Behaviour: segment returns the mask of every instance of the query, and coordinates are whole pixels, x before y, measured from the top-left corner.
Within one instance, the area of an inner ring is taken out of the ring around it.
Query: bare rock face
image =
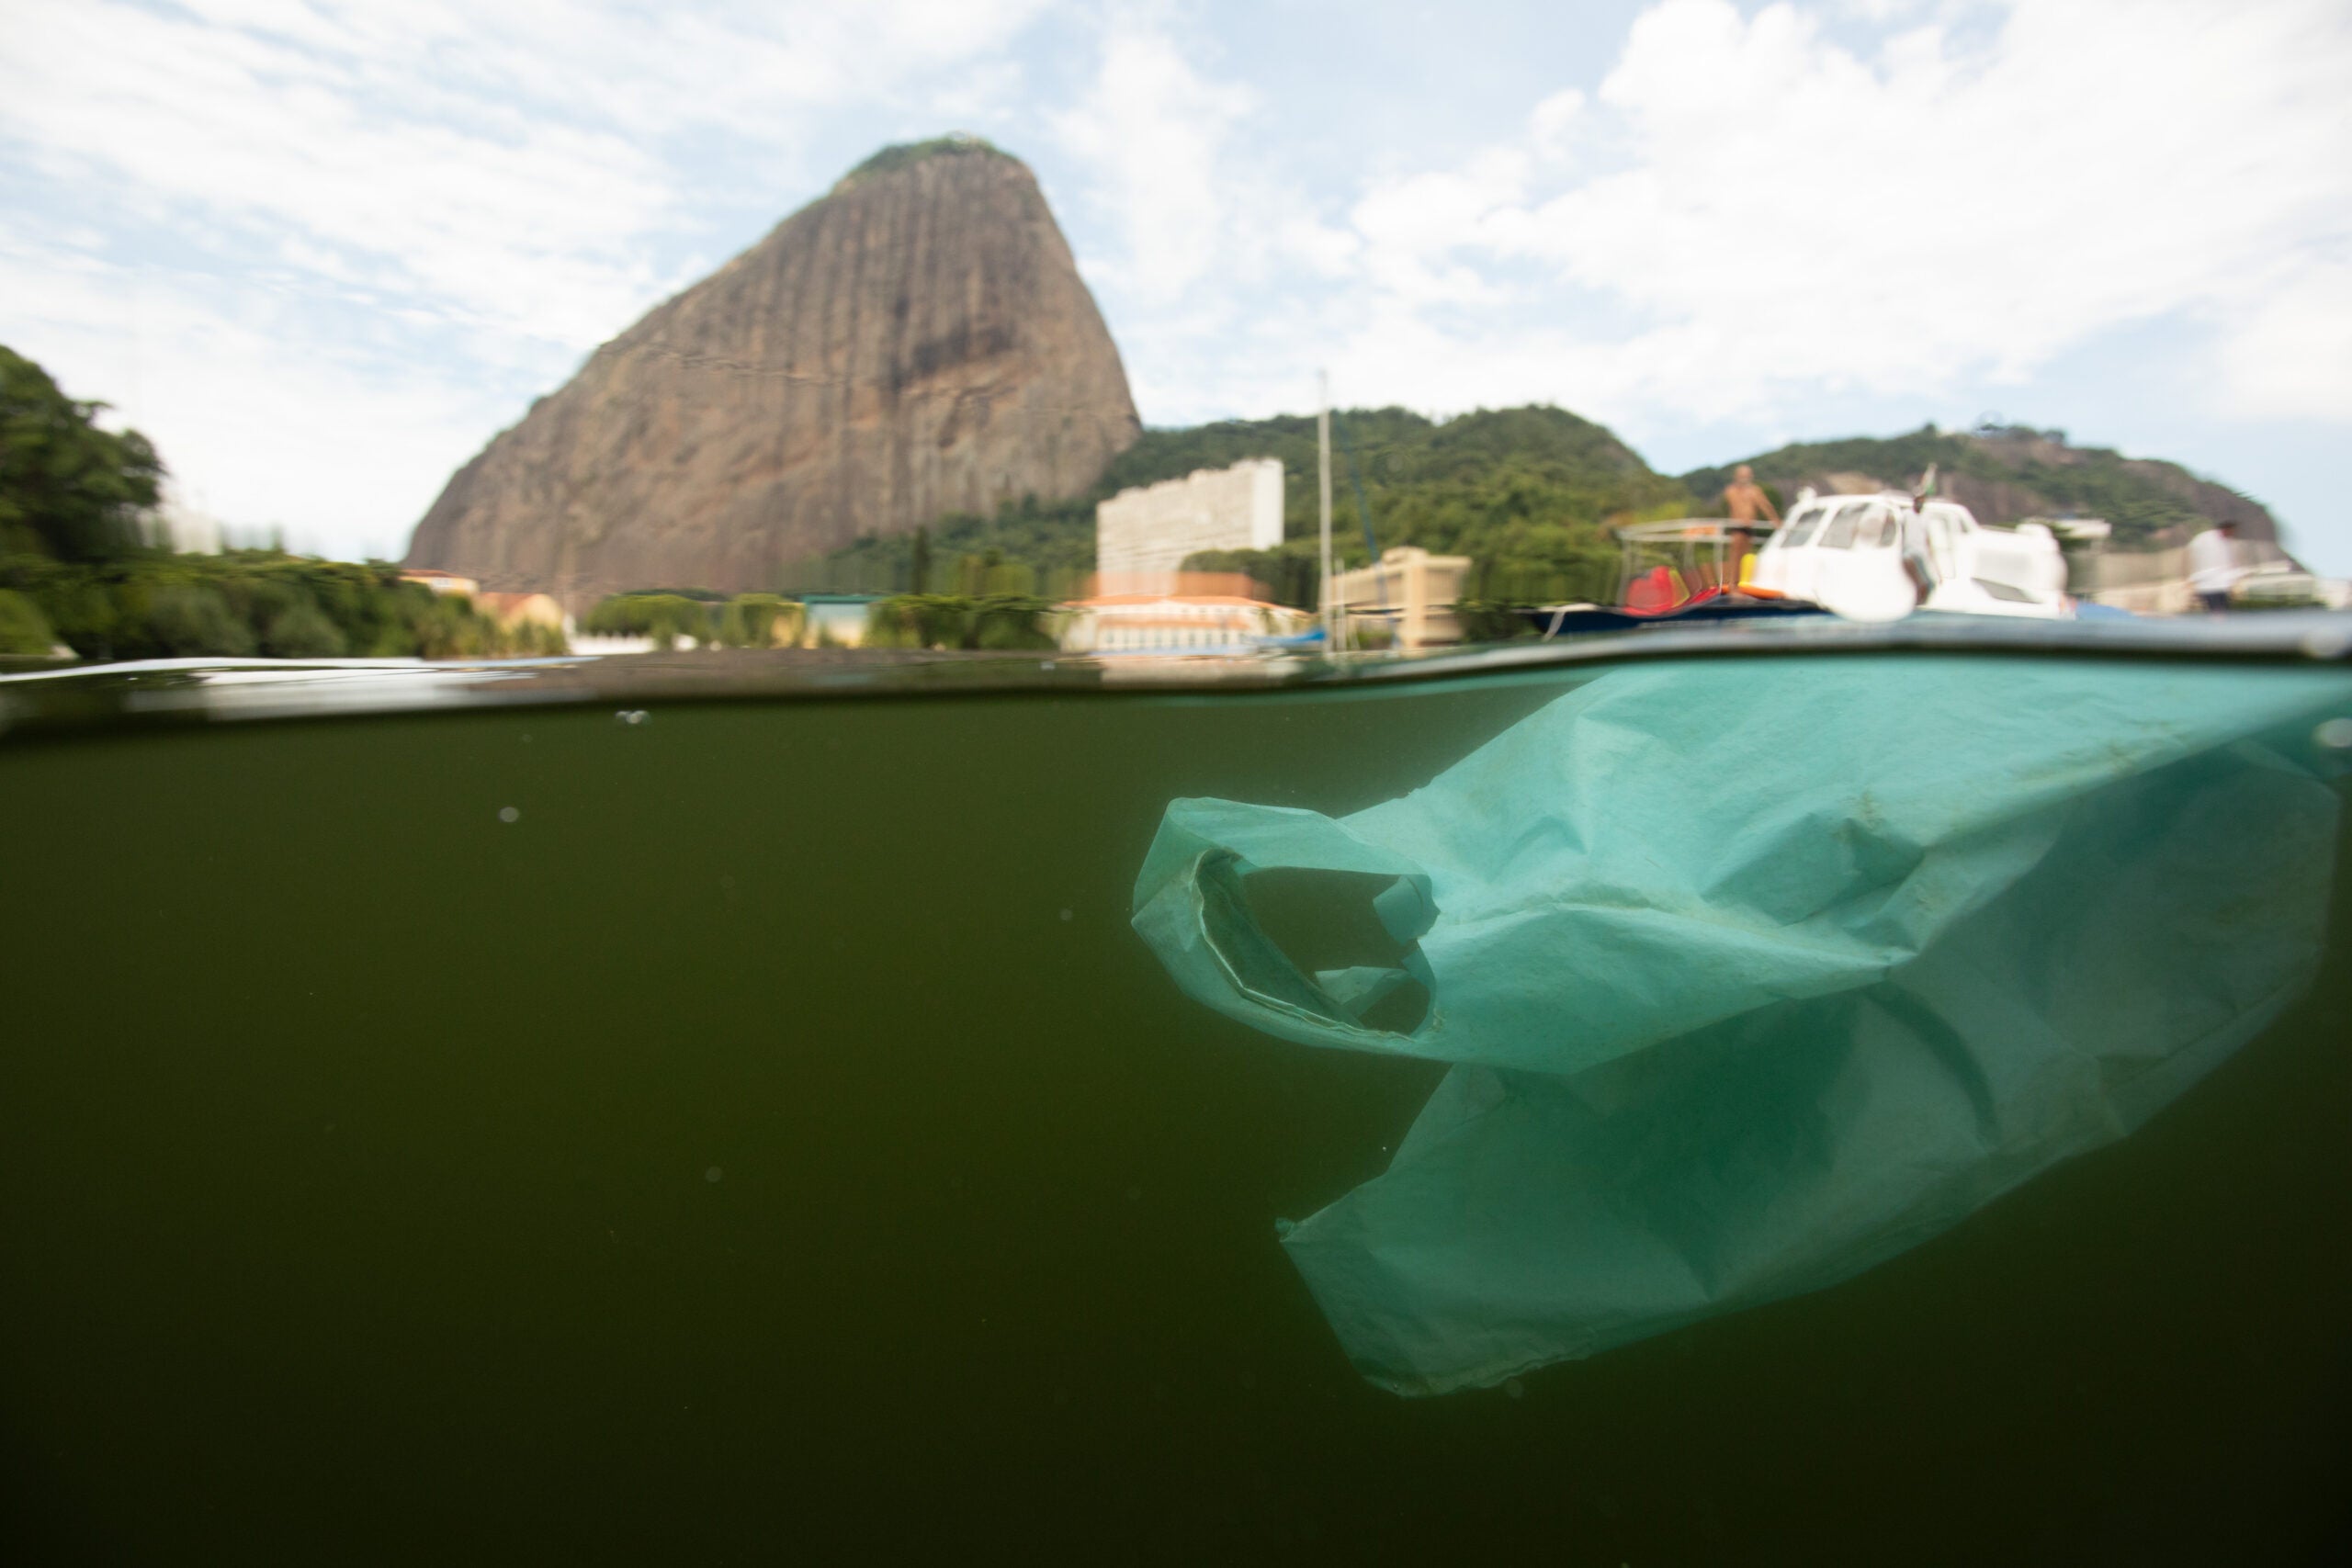
[[[709,277],[652,310],[455,474],[414,532],[407,562],[477,577],[487,589],[548,589],[577,608],[608,592],[663,585],[746,591],[774,588],[786,562],[1029,493],[1054,501],[1083,493],[1141,429],[1116,349],[1030,170],[982,143],[953,141],[886,150]]]

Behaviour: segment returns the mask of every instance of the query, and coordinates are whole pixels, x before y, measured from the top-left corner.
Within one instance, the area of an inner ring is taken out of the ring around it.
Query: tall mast
[[[1327,642],[1326,651],[1335,651],[1338,645],[1338,616],[1335,605],[1331,536],[1332,503],[1329,428],[1329,399],[1328,372],[1318,372],[1319,404],[1317,423],[1319,485],[1320,595]]]

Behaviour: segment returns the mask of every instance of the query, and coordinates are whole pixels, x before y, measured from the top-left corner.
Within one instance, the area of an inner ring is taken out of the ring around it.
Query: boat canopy
[[[1613,530],[1623,547],[1615,599],[1623,604],[1630,585],[1644,572],[1663,565],[1676,570],[1684,584],[1722,581],[1732,534],[1743,530],[1759,543],[1780,525],[1768,522],[1741,523],[1721,518],[1686,518],[1624,525]]]

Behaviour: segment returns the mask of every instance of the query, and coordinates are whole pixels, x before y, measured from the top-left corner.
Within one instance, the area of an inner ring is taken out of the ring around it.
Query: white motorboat
[[[1888,491],[1868,495],[1805,496],[1758,549],[1746,586],[1793,600],[1811,601],[1851,619],[1894,620],[1918,609],[2006,616],[2073,618],[2075,605],[2066,592],[2067,567],[2057,539],[2047,526],[2030,523],[2012,529],[1985,527],[1959,503]]]

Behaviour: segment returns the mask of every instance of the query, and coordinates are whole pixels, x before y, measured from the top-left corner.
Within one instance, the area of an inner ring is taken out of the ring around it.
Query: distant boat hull
[[[1784,600],[1762,601],[1710,590],[1684,603],[1658,612],[1585,605],[1567,605],[1523,611],[1525,617],[1544,637],[1632,630],[1646,626],[1699,625],[1824,615],[1828,613],[1819,606],[1804,601]]]

